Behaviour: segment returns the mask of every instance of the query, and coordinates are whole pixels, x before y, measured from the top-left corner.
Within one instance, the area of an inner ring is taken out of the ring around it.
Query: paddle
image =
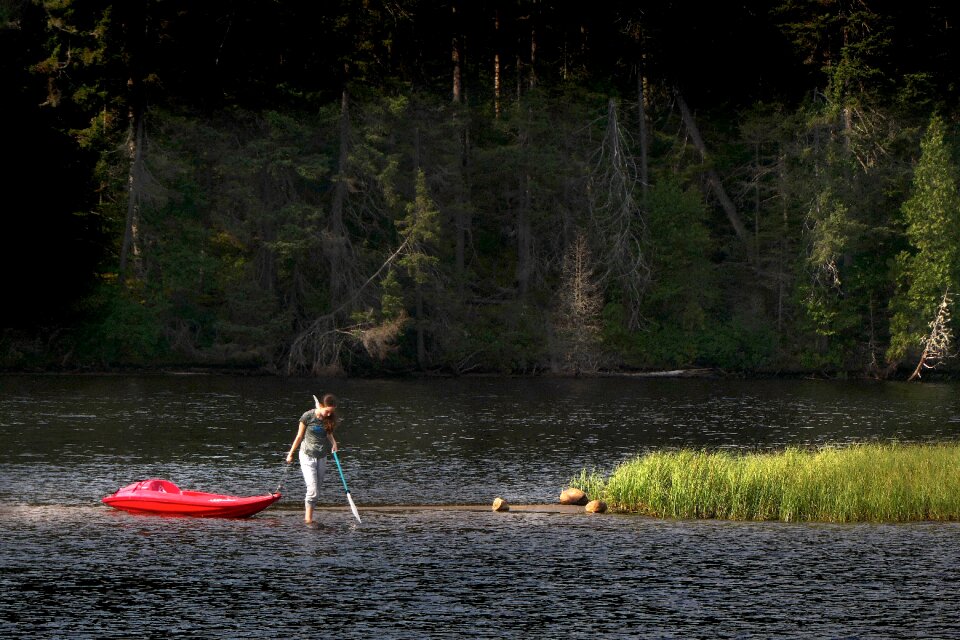
[[[338,469],[346,494],[350,507],[354,515],[359,523],[361,520],[357,508],[353,501],[342,470],[341,464],[335,450],[332,453]]]

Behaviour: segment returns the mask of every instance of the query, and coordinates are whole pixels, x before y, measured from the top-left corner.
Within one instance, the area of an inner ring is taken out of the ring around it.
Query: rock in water
[[[585,505],[585,511],[589,513],[602,513],[606,512],[607,508],[606,503],[600,500],[592,500]]]
[[[493,511],[501,512],[509,510],[509,505],[506,500],[500,497],[496,497],[493,503],[492,507]]]
[[[584,505],[589,501],[586,495],[582,490],[574,488],[569,488],[560,493],[560,504],[571,505]]]

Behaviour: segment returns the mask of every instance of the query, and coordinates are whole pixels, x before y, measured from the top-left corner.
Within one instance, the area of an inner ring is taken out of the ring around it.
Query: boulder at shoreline
[[[560,493],[560,499],[559,497],[560,504],[571,505],[586,505],[588,501],[586,494],[582,490],[574,488],[569,488]]]
[[[606,503],[600,500],[592,500],[585,505],[585,511],[589,513],[602,513],[606,512],[607,508]]]

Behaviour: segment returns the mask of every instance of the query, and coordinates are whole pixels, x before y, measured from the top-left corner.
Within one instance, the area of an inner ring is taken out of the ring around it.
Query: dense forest
[[[951,317],[960,289],[960,198],[957,156],[960,83],[960,4],[839,0],[599,2],[587,5],[545,0],[326,0],[322,2],[258,0],[0,0],[0,70],[6,111],[3,264],[6,303],[0,336],[0,369],[74,371],[129,368],[217,367],[291,375],[435,373],[568,374],[707,367],[746,375],[793,374],[925,379],[958,371]]]

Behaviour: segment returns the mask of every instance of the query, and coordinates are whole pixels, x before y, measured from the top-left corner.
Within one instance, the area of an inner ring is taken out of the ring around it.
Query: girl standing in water
[[[330,445],[330,451],[337,452],[338,446],[333,433],[337,425],[336,408],[337,402],[334,394],[324,394],[322,402],[314,396],[315,408],[307,411],[300,418],[297,434],[286,458],[287,464],[292,463],[294,454],[299,447],[299,459],[306,486],[304,522],[310,525],[313,520],[313,509],[317,502],[318,488],[324,477],[326,465],[324,446],[325,439]]]

